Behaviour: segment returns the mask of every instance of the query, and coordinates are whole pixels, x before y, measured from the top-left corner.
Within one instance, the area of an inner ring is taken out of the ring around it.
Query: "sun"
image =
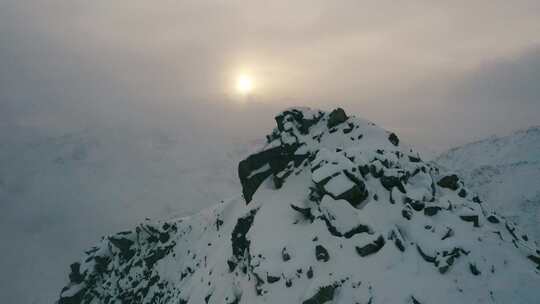
[[[239,94],[243,95],[247,95],[253,92],[254,88],[254,81],[252,77],[246,74],[242,74],[237,77],[236,84],[236,89]]]

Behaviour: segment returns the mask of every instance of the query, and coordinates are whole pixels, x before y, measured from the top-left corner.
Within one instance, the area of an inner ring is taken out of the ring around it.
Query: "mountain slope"
[[[70,282],[62,291],[59,303],[314,303],[535,303],[539,294],[537,287],[540,282],[540,252],[514,224],[487,209],[479,199],[467,189],[457,175],[441,175],[436,165],[426,163],[411,149],[399,141],[397,136],[365,120],[348,116],[340,108],[330,113],[303,108],[285,110],[276,117],[277,126],[267,138],[267,146],[240,162],[238,171],[244,194],[190,217],[159,223],[143,223],[134,229],[103,238],[102,242],[88,251],[82,261],[71,265]]]
[[[452,149],[438,157],[436,161],[450,170],[454,170],[463,177],[468,187],[479,194],[481,198],[487,201],[495,208],[508,217],[515,221],[537,241],[540,241],[540,228],[538,224],[540,220],[540,126],[518,131],[508,136],[500,137],[493,137]]]

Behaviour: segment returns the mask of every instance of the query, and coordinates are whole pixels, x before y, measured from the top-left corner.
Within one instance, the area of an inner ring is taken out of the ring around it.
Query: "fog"
[[[5,256],[0,263],[0,303],[51,303],[66,280],[68,266],[103,235],[127,228],[148,217],[154,219],[189,214],[237,193],[236,164],[273,127],[273,116],[282,108],[299,105],[331,109],[340,105],[350,114],[361,116],[399,134],[401,139],[414,145],[427,156],[479,138],[540,124],[540,3],[536,1],[410,1],[398,5],[395,1],[274,1],[267,3],[252,1],[20,1],[0,0],[0,249]],[[241,97],[234,90],[234,81],[240,71],[248,71],[256,81],[256,89],[250,97]]]

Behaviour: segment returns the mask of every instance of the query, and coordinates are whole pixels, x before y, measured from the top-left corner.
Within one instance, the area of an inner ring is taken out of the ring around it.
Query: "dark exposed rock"
[[[167,255],[172,247],[173,246],[170,246],[166,247],[159,247],[154,250],[153,251],[149,256],[144,259],[145,262],[148,268],[152,268],[156,262],[160,260]]]
[[[281,255],[282,253],[282,260],[285,262],[290,260],[291,258],[289,253],[288,253],[286,248],[284,247],[282,250]]]
[[[117,236],[112,236],[108,238],[112,245],[113,245],[120,250],[120,254],[122,258],[126,259],[130,259],[135,253],[135,251],[130,249],[134,242],[131,240]]]
[[[337,286],[331,285],[327,286],[324,286],[319,288],[317,292],[310,298],[302,302],[302,304],[321,304],[326,303],[333,300],[335,291]]]
[[[251,227],[258,209],[253,209],[245,216],[238,219],[237,223],[234,228],[231,235],[232,249],[233,256],[236,257],[237,261],[242,260],[246,251],[248,250],[251,242],[245,237]]]
[[[402,252],[404,252],[405,251],[404,240],[402,235],[398,228],[392,230],[389,236],[389,240],[393,240],[396,247]]]
[[[290,205],[292,209],[300,213],[304,218],[309,220],[312,222],[314,219],[314,217],[311,212],[311,208],[304,208],[296,206],[292,204]]]
[[[411,300],[412,304],[422,304],[421,302],[417,300],[414,296],[411,296]]]
[[[281,277],[279,276],[272,276],[268,274],[267,275],[267,282],[271,284],[276,282],[280,280]]]
[[[467,192],[466,190],[462,188],[458,193],[459,196],[463,198],[465,198],[467,196]]]
[[[453,175],[449,175],[445,176],[438,181],[437,184],[441,187],[450,189],[456,191],[459,187],[458,183],[459,179],[456,174],[451,174]]]
[[[284,127],[285,120],[294,121],[297,127],[301,134],[308,134],[310,127],[318,122],[322,118],[323,114],[321,111],[319,114],[311,119],[305,118],[303,112],[296,109],[292,109],[286,111],[275,117],[276,123],[279,131],[286,131]]]
[[[340,124],[344,122],[348,119],[348,117],[345,112],[342,108],[338,108],[334,110],[333,110],[329,115],[327,123],[327,126],[329,129]]]
[[[385,244],[385,242],[384,237],[380,236],[374,241],[364,246],[360,247],[356,246],[355,248],[357,253],[362,257],[366,257],[367,256],[375,253],[379,251]]]
[[[419,157],[412,156],[408,156],[410,162],[412,162],[416,163],[421,161],[421,158]]]
[[[479,227],[479,220],[478,215],[461,215],[460,218],[465,221],[468,222],[472,222],[474,225],[474,227]]]
[[[405,219],[410,220],[411,220],[412,216],[412,210],[409,208],[404,208],[401,213],[402,213],[402,215]]]
[[[388,139],[394,146],[398,146],[399,144],[399,139],[395,133],[391,133],[388,138]]]
[[[356,207],[362,203],[368,196],[369,195],[364,183],[361,181],[357,182],[352,188],[347,191],[336,197],[336,199],[343,199],[349,202],[352,206]]]
[[[74,294],[70,296],[61,297],[59,301],[58,300],[58,304],[78,304],[83,303],[84,296],[86,291],[87,290],[83,288]]]
[[[315,197],[322,198],[325,194],[330,196],[336,200],[342,199],[347,201],[354,207],[359,206],[362,202],[366,200],[369,195],[364,182],[346,170],[335,173],[329,176],[316,184],[316,189],[314,189],[316,193]],[[331,192],[327,191],[325,185],[329,182],[334,178],[341,177],[341,173],[342,174],[353,183],[353,186],[349,189],[338,195],[330,193]]]
[[[460,257],[463,252],[463,254],[467,254],[469,253],[460,248],[456,247],[453,250],[449,251],[443,251],[442,254],[438,254],[436,259],[435,266],[437,266],[440,273],[443,274],[447,272],[454,263],[456,259]]]
[[[449,228],[447,228],[447,232],[445,234],[441,239],[442,240],[444,240],[448,238],[453,236],[454,234],[454,233],[453,229]]]
[[[472,274],[476,276],[481,274],[481,273],[478,269],[476,265],[472,263],[469,263],[469,268]]]
[[[438,206],[428,206],[424,208],[424,214],[427,216],[433,216],[437,214],[438,212],[438,211],[442,210],[442,208]]]
[[[406,193],[405,189],[399,178],[395,176],[381,176],[380,181],[383,186],[386,190],[391,191],[393,187],[397,187],[402,193]]]
[[[492,214],[488,216],[487,219],[490,223],[494,223],[495,224],[500,223],[500,221],[497,216],[496,216]]]
[[[74,263],[70,265],[71,271],[69,275],[70,282],[76,283],[77,284],[82,282],[85,276],[80,273],[80,263]]]
[[[424,209],[425,205],[425,203],[421,201],[415,200],[413,200],[409,203],[413,210],[414,209],[416,211],[422,211]]]
[[[532,255],[528,255],[527,258],[533,262],[537,264],[537,269],[540,270],[540,256]]]
[[[311,266],[310,266],[307,272],[306,273],[307,278],[309,279],[313,278],[313,270]]]
[[[290,279],[286,279],[285,285],[288,289],[289,288],[292,286],[292,280]]]
[[[288,162],[288,158],[285,150],[281,147],[275,147],[249,156],[249,157],[239,163],[238,172],[244,197],[247,203],[250,202],[254,193],[264,180],[273,174],[285,169]],[[260,169],[266,165],[268,165],[268,169],[261,171]]]
[[[318,261],[327,262],[330,258],[329,254],[326,248],[321,245],[317,245],[315,249],[316,258]]]
[[[344,237],[348,239],[357,234],[361,233],[365,233],[370,231],[370,229],[368,226],[361,224],[358,225],[354,228],[348,231],[344,232],[344,233],[338,230],[326,216],[319,217],[322,218],[327,226],[329,232],[333,235],[339,237]]]
[[[233,261],[229,260],[227,260],[227,263],[229,268],[229,272],[233,272],[237,265],[237,263]]]
[[[353,123],[348,123],[348,128],[343,129],[343,133],[346,134],[350,133],[353,130],[355,126]]]
[[[425,261],[430,263],[434,263],[436,262],[436,258],[427,254],[423,251],[419,245],[416,245],[417,249],[420,255]]]

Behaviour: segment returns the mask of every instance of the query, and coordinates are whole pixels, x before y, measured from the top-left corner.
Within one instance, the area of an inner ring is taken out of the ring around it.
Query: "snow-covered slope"
[[[426,163],[395,135],[363,119],[346,116],[341,108],[330,113],[303,108],[285,110],[276,117],[277,126],[267,138],[267,145],[241,162],[238,168],[243,194],[192,216],[158,223],[146,222],[131,230],[108,236],[88,251],[82,260],[71,265],[68,285],[62,290],[59,303],[305,303],[537,303],[540,283],[540,252],[515,225],[490,210],[454,175],[442,175],[436,165]]]
[[[438,157],[436,161],[450,170],[454,170],[463,177],[466,185],[479,194],[481,198],[509,218],[515,221],[537,241],[540,241],[540,126],[518,131],[508,136],[502,137],[493,137],[452,149]]]

